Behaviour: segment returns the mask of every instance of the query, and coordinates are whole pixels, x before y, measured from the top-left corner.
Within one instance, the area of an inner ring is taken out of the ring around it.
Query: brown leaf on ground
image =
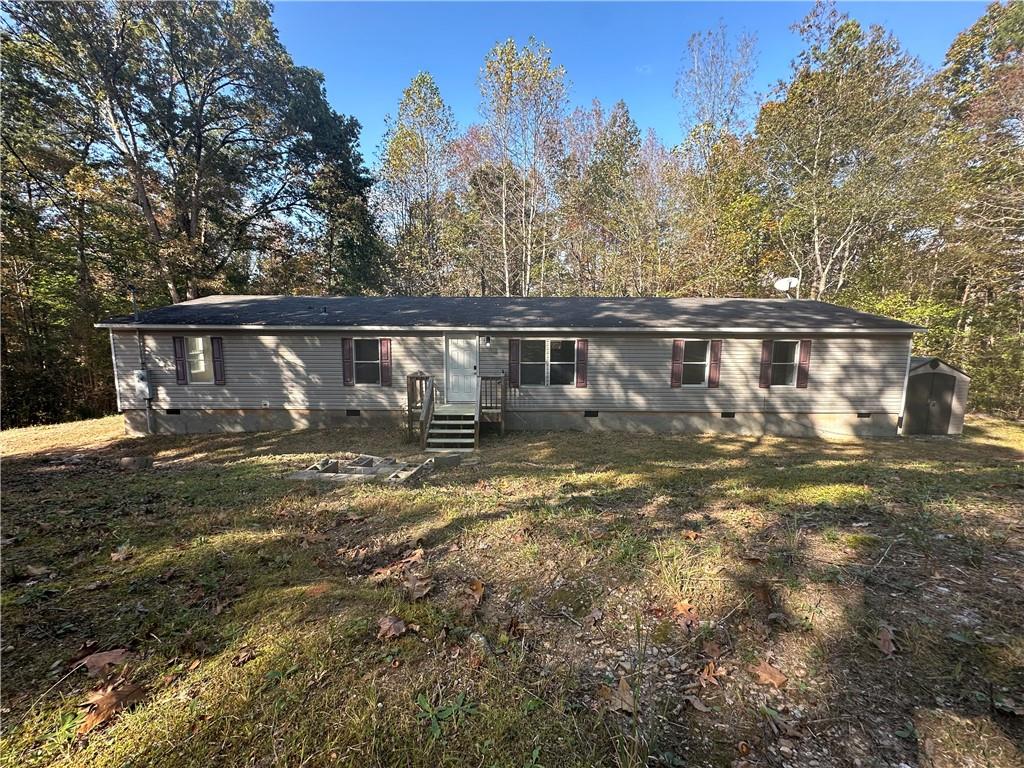
[[[582,622],[585,628],[593,628],[596,624],[600,622],[603,617],[603,611],[599,608],[594,608],[588,615],[583,618]]]
[[[707,662],[698,675],[698,681],[702,687],[706,687],[710,685],[720,686],[721,685],[717,679],[719,672],[714,660]]]
[[[250,646],[243,646],[233,658],[231,662],[232,666],[236,667],[240,667],[247,663],[256,657],[256,651]]]
[[[887,656],[891,656],[895,651],[894,632],[896,631],[890,626],[883,623],[880,627],[876,640],[876,644],[881,651]]]
[[[407,551],[404,557],[386,566],[375,568],[371,573],[369,577],[372,582],[376,583],[380,583],[394,576],[398,576],[406,572],[411,565],[423,563],[423,548],[418,548],[414,550]]]
[[[688,703],[696,710],[702,712],[710,712],[712,709],[702,702],[698,697],[691,695],[682,696],[682,700]]]
[[[722,656],[725,652],[717,642],[713,641],[708,641],[703,644],[703,653],[711,659],[716,660]]]
[[[766,685],[771,685],[777,688],[783,688],[789,679],[782,672],[762,659],[757,666],[748,666],[748,670],[752,673],[757,676],[759,684]]]
[[[121,562],[129,559],[135,554],[129,543],[124,543],[116,548],[110,555],[111,562]]]
[[[81,659],[80,664],[86,667],[87,672],[90,677],[97,677],[105,674],[115,667],[124,663],[127,659],[130,653],[127,649],[115,649],[115,650],[93,653]]]
[[[378,623],[379,629],[376,639],[392,639],[397,638],[406,632],[407,628],[404,622],[400,618],[393,616],[386,616],[379,619]]]
[[[672,612],[673,618],[677,624],[686,629],[688,632],[695,628],[699,622],[699,614],[694,606],[685,600],[680,600],[674,604]]]
[[[24,569],[26,575],[35,578],[46,576],[55,573],[52,569],[46,566],[31,565],[27,565]]]
[[[467,587],[468,593],[473,598],[475,606],[478,606],[483,600],[485,593],[485,584],[479,579],[474,578],[469,583]]]
[[[683,532],[683,538],[691,541],[695,541],[700,537],[700,533],[697,531],[688,529]]]
[[[599,685],[597,691],[598,697],[607,703],[609,711],[620,711],[630,713],[634,713],[634,694],[628,682],[625,677],[620,677],[616,686],[614,687],[604,684]]]
[[[109,720],[119,711],[141,701],[145,696],[147,690],[143,687],[125,683],[118,685],[112,685],[90,693],[83,701],[82,705],[91,709],[77,730],[77,736],[82,737]]]
[[[421,576],[409,570],[404,581],[404,585],[410,597],[413,601],[420,599],[430,592],[433,587],[433,580],[428,576]]]
[[[406,552],[402,559],[398,562],[403,565],[408,566],[414,564],[421,564],[424,562],[423,555],[424,557],[424,552],[423,548],[417,548]]]

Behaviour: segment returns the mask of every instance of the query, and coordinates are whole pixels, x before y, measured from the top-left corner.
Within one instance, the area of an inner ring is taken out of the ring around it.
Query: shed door
[[[476,336],[447,336],[446,380],[446,402],[471,402],[475,400],[475,392],[477,369],[478,340]]]
[[[920,434],[943,435],[947,434],[951,417],[956,380],[954,376],[942,373],[928,373],[909,377],[904,433],[909,434]]]

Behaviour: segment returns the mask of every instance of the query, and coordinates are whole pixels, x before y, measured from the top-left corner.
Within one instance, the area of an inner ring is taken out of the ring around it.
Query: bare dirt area
[[[352,430],[128,439],[115,418],[3,433],[3,765],[122,765],[595,766],[1022,766],[1024,755],[1024,427],[976,418],[963,438],[830,442],[777,438],[550,433],[492,436],[460,466],[434,472],[417,487],[304,483],[287,480],[288,473],[342,452],[415,458],[402,433]],[[129,469],[123,457],[153,458]]]

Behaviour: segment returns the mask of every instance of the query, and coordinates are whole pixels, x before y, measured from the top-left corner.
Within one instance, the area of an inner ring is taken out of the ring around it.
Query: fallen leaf
[[[485,593],[485,584],[479,579],[473,578],[468,585],[468,591],[477,606],[483,601]]]
[[[785,686],[788,679],[782,672],[762,659],[756,667],[752,665],[748,667],[749,671],[758,677],[758,683],[765,685],[771,685],[777,688],[781,688]]]
[[[146,691],[144,687],[126,683],[118,686],[112,685],[90,693],[84,700],[81,706],[89,707],[90,711],[77,730],[77,736],[81,737],[87,734],[113,717],[117,712],[138,702],[144,698]]]
[[[430,592],[433,587],[433,582],[431,578],[427,576],[421,576],[409,570],[404,581],[404,585],[410,597],[414,601],[420,599]]]
[[[46,566],[27,565],[25,568],[26,575],[30,577],[43,577],[54,573],[53,570]]]
[[[129,650],[121,648],[109,651],[93,653],[80,660],[79,665],[86,666],[87,674],[91,677],[97,677],[106,673],[116,666],[123,664],[129,655]]]
[[[895,651],[894,634],[894,630],[890,625],[881,624],[876,640],[876,644],[881,651],[887,656],[891,656]]]
[[[603,611],[599,608],[594,608],[582,621],[583,625],[588,628],[593,628],[596,624],[600,622],[603,617]]]
[[[254,659],[257,655],[255,649],[250,646],[243,646],[233,658],[231,662],[232,666],[236,667],[240,667]]]
[[[681,696],[683,701],[688,702],[695,710],[702,712],[710,712],[712,709],[702,702],[698,697],[691,695]]]
[[[724,651],[718,643],[714,641],[708,641],[703,644],[703,653],[712,659],[716,660],[724,654]]]
[[[606,684],[601,684],[598,688],[598,696],[607,703],[609,711],[620,711],[629,713],[633,713],[634,709],[634,697],[633,692],[628,682],[625,677],[620,677],[617,684],[614,688]]]
[[[126,561],[132,557],[134,553],[130,543],[126,542],[115,549],[110,555],[111,561],[116,562]]]
[[[697,531],[688,529],[683,532],[682,537],[690,541],[694,541],[698,539],[701,534]]]
[[[680,600],[674,604],[672,613],[675,621],[689,632],[699,623],[699,614],[694,606],[684,600]]]
[[[707,663],[698,675],[698,681],[703,688],[709,685],[714,685],[719,686],[721,685],[717,679],[718,671],[714,660]]]
[[[394,616],[385,616],[378,620],[379,630],[376,639],[391,639],[399,637],[406,632],[407,627],[402,620]]]

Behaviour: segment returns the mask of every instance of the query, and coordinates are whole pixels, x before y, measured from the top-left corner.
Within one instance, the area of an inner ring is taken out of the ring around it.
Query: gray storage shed
[[[910,364],[902,430],[903,434],[958,435],[962,433],[970,378],[966,373],[936,357],[928,356],[912,356]]]

